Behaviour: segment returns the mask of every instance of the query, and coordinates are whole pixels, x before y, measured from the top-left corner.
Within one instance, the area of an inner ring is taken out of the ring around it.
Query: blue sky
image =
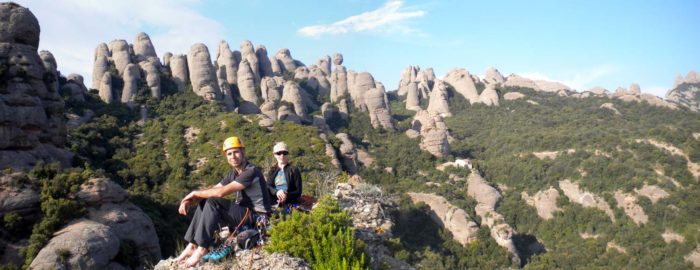
[[[280,48],[289,48],[294,58],[310,65],[322,56],[343,53],[346,67],[358,71],[369,71],[390,90],[396,88],[402,70],[409,64],[433,68],[439,78],[453,68],[462,67],[480,76],[488,66],[496,67],[505,75],[513,73],[536,79],[548,79],[562,82],[581,91],[599,85],[612,91],[619,86],[625,87],[634,82],[639,83],[643,92],[663,96],[678,73],[684,75],[690,70],[700,71],[700,1],[407,1],[342,0],[338,1],[263,1],[189,0],[175,1],[157,0],[89,1],[73,0],[55,1],[23,0],[17,2],[33,11],[40,21],[42,32],[40,48],[54,52],[62,73],[80,73],[90,81],[94,48],[100,42],[122,39],[132,42],[137,32],[144,31],[151,36],[159,56],[166,51],[185,54],[191,44],[198,42],[206,43],[215,58],[218,40],[227,40],[234,49],[243,39],[265,45],[272,55]]]

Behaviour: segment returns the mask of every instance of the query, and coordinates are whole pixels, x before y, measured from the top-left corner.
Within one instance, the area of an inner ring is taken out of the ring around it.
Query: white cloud
[[[343,34],[353,32],[374,31],[397,32],[407,33],[415,31],[404,23],[411,18],[424,16],[425,12],[421,10],[410,10],[402,9],[403,1],[397,0],[391,0],[381,7],[375,10],[364,12],[358,15],[351,16],[336,22],[330,24],[314,25],[303,27],[297,31],[302,35],[316,38],[326,34]]]
[[[211,54],[215,54],[215,46],[224,36],[225,28],[220,24],[195,11],[200,1],[192,0],[171,1],[167,0],[147,0],[94,1],[82,0],[48,1],[18,0],[19,4],[30,9],[38,19],[41,27],[40,50],[50,50],[57,60],[59,70],[64,74],[77,73],[85,77],[86,86],[90,87],[95,47],[102,42],[108,43],[114,39],[124,39],[131,44],[137,32],[146,32],[150,37],[159,56],[168,51],[175,53],[186,53],[192,44],[202,42],[208,45]]]
[[[534,80],[543,80],[560,82],[574,89],[581,91],[594,87],[597,82],[601,79],[614,74],[618,72],[620,69],[613,65],[602,65],[597,67],[567,75],[556,77],[549,76],[540,72],[527,72],[515,73],[521,76]]]

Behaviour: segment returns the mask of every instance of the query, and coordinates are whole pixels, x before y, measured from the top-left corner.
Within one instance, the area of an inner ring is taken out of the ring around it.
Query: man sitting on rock
[[[207,254],[213,242],[213,236],[216,230],[224,226],[235,228],[245,225],[253,228],[258,215],[268,215],[272,212],[271,205],[272,201],[268,192],[263,174],[260,170],[248,162],[245,156],[245,148],[241,140],[237,137],[229,137],[224,141],[222,149],[228,162],[233,169],[213,188],[193,191],[182,200],[179,207],[179,214],[187,215],[187,206],[192,205],[197,205],[193,219],[186,233],[184,238],[189,244],[175,260],[187,268],[197,265],[202,257]],[[237,191],[236,201],[232,202],[222,198]]]

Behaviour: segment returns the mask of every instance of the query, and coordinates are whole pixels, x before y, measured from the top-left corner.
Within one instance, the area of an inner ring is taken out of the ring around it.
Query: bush
[[[364,250],[364,243],[354,238],[354,231],[350,216],[340,208],[338,202],[328,197],[321,199],[315,209],[309,214],[294,212],[284,220],[274,224],[271,232],[270,243],[265,249],[272,252],[282,252],[305,259],[315,269],[364,269],[366,264]]]

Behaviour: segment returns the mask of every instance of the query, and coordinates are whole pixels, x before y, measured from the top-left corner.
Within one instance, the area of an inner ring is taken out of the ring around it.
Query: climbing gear
[[[259,243],[259,239],[261,239],[260,234],[258,230],[251,229],[240,232],[236,238],[237,244],[240,249],[250,249],[258,245]]]
[[[222,147],[222,152],[225,152],[230,149],[235,148],[245,148],[245,147],[241,140],[237,137],[233,136],[234,137],[229,137],[226,139],[225,140]]]

